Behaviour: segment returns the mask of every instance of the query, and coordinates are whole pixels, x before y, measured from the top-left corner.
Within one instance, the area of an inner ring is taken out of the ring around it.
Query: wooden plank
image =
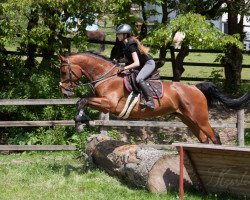
[[[247,154],[243,151],[244,152],[240,151],[225,150],[219,150],[213,149],[209,150],[205,149],[191,149],[188,151],[192,152],[192,155],[203,158],[204,157],[211,157],[211,156],[217,159],[220,159],[222,155],[226,159],[228,157],[234,157],[234,159],[238,159],[241,160],[242,158],[247,159],[249,158],[249,154]],[[232,148],[237,146],[229,146],[232,147]],[[244,149],[250,149],[248,148],[241,148]],[[249,153],[249,151],[245,151],[248,153]],[[225,153],[225,152],[227,152],[226,156]],[[238,155],[237,157],[235,156]]]
[[[0,101],[0,105],[5,105],[9,106],[14,105],[69,105],[76,104],[76,102],[80,99],[73,98],[71,99],[1,99]]]
[[[76,150],[76,147],[71,145],[0,145],[0,150],[3,151],[49,151],[66,150]]]
[[[228,168],[212,168],[210,169],[214,171],[211,171],[203,169],[199,169],[199,171],[203,178],[206,177],[210,178],[213,177],[218,177],[223,175],[225,179],[236,179],[242,175],[244,175],[244,178],[248,180],[250,185],[250,175],[248,173],[249,168],[244,169],[240,171],[237,170],[230,167],[226,167]]]
[[[198,165],[202,165],[204,164],[206,166],[222,165],[226,164],[232,166],[238,166],[248,164],[250,163],[250,158],[246,156],[248,154],[245,154],[245,156],[241,154],[236,154],[239,156],[237,157],[234,155],[229,154],[232,156],[225,155],[225,153],[220,155],[212,154],[206,155],[208,154],[202,153],[196,153],[192,152],[193,159],[196,163]],[[207,160],[209,160],[212,162],[207,163]],[[215,162],[217,163],[214,163]]]
[[[221,145],[205,144],[191,144],[183,143],[179,142],[181,143],[173,143],[172,145],[176,147],[182,146],[190,151],[191,149],[193,150],[197,149],[198,150],[203,150],[201,149],[208,151],[208,150],[215,151],[219,150],[223,151],[242,152],[250,152],[250,148],[243,147],[229,146]]]
[[[245,143],[244,136],[244,122],[245,116],[244,109],[240,109],[242,110],[237,111],[237,142],[238,146],[239,146],[243,147]]]
[[[183,128],[187,127],[186,125],[181,122],[168,122],[150,121],[134,121],[116,120],[93,120],[95,121],[90,121],[90,125],[93,126],[119,126],[117,127],[123,126],[140,127],[178,127]]]
[[[37,126],[69,126],[73,126],[75,125],[75,121],[73,120],[56,120],[52,121],[0,121],[0,127],[20,127]]]
[[[119,127],[123,126],[128,127],[168,127],[187,128],[187,126],[181,122],[169,122],[149,121],[134,121],[114,120],[93,120],[95,121],[90,121],[89,124],[91,126],[112,126]],[[12,127],[33,126],[54,126],[58,125],[65,126],[74,126],[75,122],[72,120],[51,120],[49,121],[0,121],[0,127]],[[234,123],[223,124],[219,123],[212,123],[211,126],[215,128],[236,128],[236,124]],[[85,124],[82,125],[85,126]]]
[[[126,126],[145,127],[171,127],[186,128],[187,126],[181,122],[168,122],[150,121],[133,121],[115,120],[93,120],[95,121],[90,121],[90,125],[93,126]],[[212,123],[211,126],[215,128],[236,128],[236,124],[234,123],[224,123],[226,124],[218,123]]]
[[[247,196],[249,197],[250,193],[250,187],[249,182],[250,180],[244,177],[242,174],[237,177],[233,178],[227,177],[225,176],[216,178],[214,177],[213,176],[214,180],[209,177],[208,176],[203,178],[206,183],[205,187],[209,190],[207,191],[213,191],[215,188],[217,191],[224,192],[227,190],[230,190],[231,192],[231,193],[244,195],[242,194],[246,192]]]

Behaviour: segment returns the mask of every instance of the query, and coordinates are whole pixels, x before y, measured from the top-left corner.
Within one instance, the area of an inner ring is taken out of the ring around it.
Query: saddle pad
[[[136,104],[140,99],[140,94],[133,92],[131,92],[127,99],[127,100],[124,107],[122,111],[118,116],[118,118],[127,119],[129,116],[132,110]]]

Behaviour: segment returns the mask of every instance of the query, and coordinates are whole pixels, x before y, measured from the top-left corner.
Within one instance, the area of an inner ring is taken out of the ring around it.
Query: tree
[[[236,48],[242,49],[243,47],[242,43],[238,39],[237,37],[228,35],[226,36],[219,30],[215,28],[208,22],[207,22],[205,17],[198,14],[190,13],[178,16],[174,19],[170,20],[168,24],[159,24],[158,28],[151,32],[151,34],[147,38],[145,42],[150,45],[152,50],[156,51],[163,46],[169,45],[173,43],[173,39],[176,32],[185,32],[185,37],[182,43],[181,54],[178,54],[179,58],[177,58],[176,69],[174,69],[174,80],[179,81],[180,77],[183,72],[183,66],[182,68],[184,58],[188,55],[189,47],[200,49],[218,49],[227,50],[228,45],[232,45],[238,47]]]
[[[86,25],[94,23],[95,13],[101,13],[102,0],[42,0],[35,1],[25,0],[7,0],[0,3],[0,70],[0,76],[1,82],[0,86],[1,92],[0,99],[31,98],[60,98],[61,96],[58,84],[59,80],[58,61],[56,54],[64,53],[65,43],[72,39],[70,42],[77,43],[80,50],[86,49],[87,42],[84,34]],[[55,118],[68,119],[74,115],[74,107],[63,107],[41,106],[37,107],[29,106],[21,107],[1,107],[0,112],[0,120],[39,120]],[[46,132],[46,128],[35,128],[24,129],[20,128],[16,129],[0,130],[4,142],[28,144],[26,143],[39,144],[43,141],[36,136]],[[4,49],[10,47],[27,56],[10,55],[4,54]],[[65,130],[65,137],[69,138],[74,134],[74,130],[68,131]],[[82,22],[79,26],[77,22],[68,20],[70,17],[75,18]],[[35,55],[39,53],[43,56],[42,61],[35,59]],[[78,25],[78,31],[74,33],[70,30]],[[60,131],[52,129],[47,132],[55,133]],[[44,135],[39,138],[45,138],[46,133]],[[30,134],[34,132],[39,134]],[[66,127],[62,129],[70,129]],[[51,136],[56,134],[48,134]]]
[[[180,0],[179,11],[183,13],[190,12],[195,12],[207,17],[207,19],[215,19],[219,17],[224,13],[228,13],[228,34],[233,35],[238,34],[240,41],[243,41],[245,34],[243,31],[244,26],[243,25],[243,20],[245,16],[250,16],[250,0],[206,0],[202,1],[196,0]],[[237,89],[241,82],[241,78],[242,62],[243,57],[240,49],[236,46],[232,45],[228,45],[228,47],[225,56],[221,60],[222,65],[223,63],[225,74],[225,89],[230,90],[228,91]]]
[[[56,53],[60,53],[64,52],[64,48],[68,46],[68,42],[70,42],[69,35],[72,36],[72,43],[81,41],[83,49],[86,44],[86,38],[84,38],[84,33],[86,25],[94,22],[95,17],[95,13],[100,13],[100,7],[102,0],[93,1],[89,0],[80,1],[74,0],[47,0],[37,1],[21,0],[23,1],[15,0],[8,0],[0,5],[0,12],[2,13],[2,17],[0,21],[0,32],[1,34],[0,43],[4,45],[9,44],[13,41],[20,51],[27,53],[26,68],[32,68],[35,64],[35,59],[34,57],[35,53],[42,53],[44,59],[49,59]],[[78,31],[74,33],[71,32],[71,29],[78,26],[77,21],[81,21],[81,26],[78,27]],[[69,21],[69,17],[77,19],[76,21]],[[16,37],[20,35],[20,40]]]

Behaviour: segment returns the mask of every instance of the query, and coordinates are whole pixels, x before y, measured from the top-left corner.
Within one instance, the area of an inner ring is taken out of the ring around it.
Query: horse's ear
[[[65,62],[66,60],[67,59],[63,56],[59,55],[59,58],[61,62]]]

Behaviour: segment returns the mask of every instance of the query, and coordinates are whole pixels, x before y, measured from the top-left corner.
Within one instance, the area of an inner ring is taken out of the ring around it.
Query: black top
[[[127,61],[126,65],[132,64],[134,61],[132,55],[133,52],[137,52],[138,58],[139,58],[140,66],[141,67],[143,67],[147,61],[153,59],[151,55],[142,53],[139,51],[138,46],[135,40],[132,39],[128,41],[123,49],[124,54],[128,61]]]

